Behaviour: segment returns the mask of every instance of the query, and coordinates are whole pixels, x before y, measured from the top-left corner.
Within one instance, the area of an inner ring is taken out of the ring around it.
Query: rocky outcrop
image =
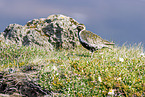
[[[47,18],[34,19],[32,20],[27,22],[27,24],[23,26],[18,24],[11,24],[7,27],[6,28],[1,34],[0,38],[0,42],[8,42],[6,43],[21,45],[28,46],[32,45],[41,47],[46,48],[48,49],[46,50],[52,50],[55,48],[57,49],[62,48],[66,49],[75,48],[75,47],[79,42],[78,43],[77,33],[77,29],[78,22],[71,18],[63,15],[51,15]]]
[[[33,79],[30,79],[28,74],[26,73],[15,73],[9,74],[2,72],[0,72],[0,97],[44,97],[44,95],[52,94],[53,93],[49,93],[51,92],[47,90],[42,88],[41,86],[34,81],[31,80]],[[50,97],[49,95],[48,97]],[[34,80],[34,77],[33,78]]]

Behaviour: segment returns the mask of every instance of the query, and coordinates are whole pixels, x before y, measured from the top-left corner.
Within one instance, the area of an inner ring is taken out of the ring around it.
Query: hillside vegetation
[[[87,50],[81,46],[76,47],[78,48],[67,50],[61,49],[48,52],[45,49],[32,46],[21,46],[11,45],[3,43],[0,43],[0,72],[17,73],[24,72],[29,74],[33,73],[35,79],[36,78],[35,82],[39,84],[41,87],[46,89],[52,93],[56,95],[67,96],[85,97],[96,96],[118,96],[122,97],[126,96],[130,97],[134,96],[143,97],[145,93],[145,55],[143,49],[141,45],[125,46],[119,47],[117,46],[112,49],[105,49],[99,50],[95,52],[93,58],[91,58],[91,53]]]

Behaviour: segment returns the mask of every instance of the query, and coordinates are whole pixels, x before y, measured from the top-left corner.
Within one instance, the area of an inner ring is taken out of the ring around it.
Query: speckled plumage
[[[79,24],[77,28],[78,30],[78,36],[79,40],[83,47],[84,47],[92,52],[93,52],[99,49],[105,48],[105,47],[109,48],[113,47],[111,46],[115,44],[113,43],[103,39],[99,36],[91,32],[86,30],[85,26],[83,24]]]

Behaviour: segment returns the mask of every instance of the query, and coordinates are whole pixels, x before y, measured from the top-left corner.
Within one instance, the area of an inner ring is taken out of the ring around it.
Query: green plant
[[[29,47],[21,46],[21,47],[14,45],[6,45],[8,44],[2,45],[0,43],[0,55],[1,59],[0,64],[1,64],[0,71],[7,70],[7,68],[16,68],[21,70],[21,67],[26,66],[32,65],[37,66],[38,70],[36,75],[39,79],[38,83],[44,88],[55,93],[59,93],[68,96],[105,96],[109,95],[116,96],[144,96],[145,92],[145,75],[144,77],[145,69],[145,57],[144,52],[142,46],[132,45],[134,46],[129,46],[115,47],[112,49],[107,49],[99,50],[95,52],[93,58],[90,58],[91,54],[85,49],[81,46],[79,46],[75,49],[69,50],[65,50],[63,49],[55,51],[51,51],[49,52],[44,49],[39,48],[35,47]]]

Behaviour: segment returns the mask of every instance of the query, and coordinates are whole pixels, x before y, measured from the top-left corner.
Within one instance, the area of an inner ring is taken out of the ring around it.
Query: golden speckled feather
[[[84,25],[83,24],[79,24],[77,28],[78,30],[78,37],[80,42],[83,46],[84,47],[92,52],[97,51],[95,50],[101,49],[105,47],[110,48],[112,48],[112,45],[114,45],[114,43],[108,41],[103,39],[99,36],[94,33],[90,32],[92,31],[87,31]]]

